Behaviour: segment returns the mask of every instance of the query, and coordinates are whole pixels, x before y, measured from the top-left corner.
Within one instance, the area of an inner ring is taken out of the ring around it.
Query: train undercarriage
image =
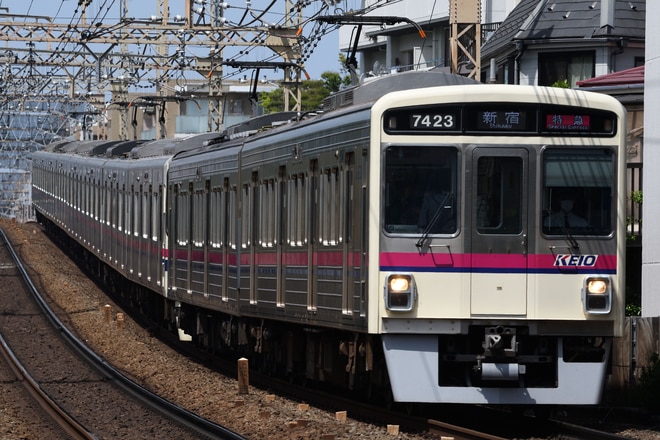
[[[267,375],[316,386],[370,400],[430,403],[454,402],[477,403],[498,403],[503,395],[508,403],[545,404],[554,400],[570,401],[573,390],[558,390],[569,373],[569,383],[575,383],[575,374],[602,377],[610,356],[611,338],[568,335],[542,335],[524,325],[501,325],[475,322],[466,333],[447,335],[370,335],[243,316],[232,316],[170,299],[128,280],[52,224],[42,219],[51,237],[58,243],[123,306],[133,310],[136,320],[141,319],[143,325],[164,329],[198,349],[208,357],[217,356],[232,359],[247,358],[251,368]],[[517,398],[518,394],[533,393],[536,388],[542,397],[535,402]],[[600,399],[600,389],[587,398],[594,400]],[[402,388],[396,376],[407,375]],[[603,388],[594,383],[591,388]]]
[[[250,368],[267,375],[310,385],[314,384],[336,392],[343,390],[349,395],[370,399],[391,400],[387,371],[379,338],[364,334],[261,319],[254,317],[237,317],[166,298],[151,290],[127,279],[46,219],[40,218],[50,237],[64,249],[77,264],[91,276],[95,277],[101,286],[139,322],[155,333],[165,330],[177,339],[184,341],[197,348],[203,358],[216,356],[228,359],[248,358]]]

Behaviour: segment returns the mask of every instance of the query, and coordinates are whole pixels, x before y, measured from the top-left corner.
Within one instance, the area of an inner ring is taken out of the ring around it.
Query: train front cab
[[[542,89],[490,86],[473,86],[440,90],[437,95],[413,92],[388,97],[375,106],[372,124],[385,128],[377,137],[381,153],[372,168],[381,170],[383,183],[372,173],[371,197],[379,197],[374,188],[382,189],[380,218],[372,218],[370,255],[378,255],[380,272],[369,280],[379,290],[372,294],[370,330],[381,334],[394,396],[396,401],[508,404],[598,404],[601,398],[613,336],[620,336],[623,314],[623,252],[625,213],[623,135],[625,116],[618,103],[608,98]],[[559,209],[567,192],[575,199],[574,210],[585,222],[552,224],[550,214]],[[405,207],[399,203],[407,193],[417,194],[417,200]],[[496,125],[516,113],[521,125]],[[430,128],[427,124],[454,119],[451,127]],[[578,103],[590,102],[591,108],[577,108]]]

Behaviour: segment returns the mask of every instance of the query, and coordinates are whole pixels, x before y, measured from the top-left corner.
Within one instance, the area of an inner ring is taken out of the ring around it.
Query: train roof
[[[115,157],[125,155],[126,151],[130,151],[135,145],[145,141],[129,141],[107,140],[78,141],[72,140],[61,140],[49,144],[45,146],[44,151],[49,151],[57,153],[66,153],[92,157],[96,156],[105,157]]]
[[[122,141],[110,146],[105,151],[105,157],[127,157],[131,150],[137,146],[147,141],[143,140],[131,140],[127,141]]]
[[[74,141],[65,139],[62,139],[46,144],[42,150],[47,151],[55,152],[59,151],[67,145]]]
[[[332,95],[325,100],[319,109],[303,113],[299,112],[280,112],[256,117],[230,127],[215,137],[209,139],[205,142],[197,142],[197,148],[182,149],[178,150],[177,159],[197,154],[204,151],[228,148],[238,145],[241,139],[267,133],[273,134],[281,130],[286,130],[300,124],[306,124],[323,119],[370,108],[373,103],[385,95],[391,92],[429,87],[457,85],[477,85],[481,83],[472,79],[458,75],[451,74],[437,69],[432,69],[424,71],[414,71],[387,75],[367,79],[360,85],[347,88]]]
[[[142,140],[118,141],[99,140],[95,141],[58,141],[48,145],[45,149],[55,152],[63,152],[94,156],[137,158],[156,156],[172,156],[180,153],[205,147],[213,149],[232,145],[231,140],[247,137],[279,127],[285,127],[312,117],[322,118],[329,113],[334,113],[339,110],[348,111],[365,107],[391,92],[428,87],[481,84],[475,80],[438,69],[432,69],[423,71],[411,71],[364,79],[359,85],[346,88],[327,97],[317,110],[304,113],[296,112],[281,112],[259,116],[228,128],[221,133],[213,132],[192,135],[184,137],[146,141]]]
[[[225,140],[249,136],[271,128],[276,128],[291,122],[300,121],[308,116],[317,116],[352,106],[361,107],[374,102],[386,94],[391,92],[429,87],[456,85],[474,85],[482,83],[463,76],[452,74],[440,69],[431,69],[423,71],[411,71],[380,76],[365,79],[362,83],[356,86],[352,86],[334,93],[325,99],[318,109],[306,113],[294,112],[282,112],[260,116],[228,128],[225,132]]]
[[[222,133],[212,132],[198,134],[175,138],[153,140],[137,146],[131,150],[129,156],[132,158],[142,158],[154,156],[168,156],[173,155],[179,152],[189,150],[203,145],[223,136]]]
[[[377,100],[386,94],[391,92],[429,87],[456,85],[469,85],[482,84],[477,81],[460,75],[452,74],[437,68],[423,71],[412,71],[392,74],[365,79],[360,85],[348,88],[331,95],[324,100],[321,107],[323,111],[330,111],[335,109],[352,105],[366,104]]]
[[[104,152],[108,147],[119,142],[117,141],[102,140],[84,141],[78,141],[68,139],[70,140],[60,140],[50,143],[44,147],[44,151],[49,151],[59,153],[68,153],[91,156],[96,155],[99,150]]]

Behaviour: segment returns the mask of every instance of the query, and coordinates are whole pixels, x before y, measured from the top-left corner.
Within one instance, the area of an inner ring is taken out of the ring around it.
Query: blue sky
[[[69,23],[73,20],[79,20],[81,15],[77,0],[0,0],[0,13],[23,15],[35,15],[55,18],[58,23]],[[319,79],[321,74],[326,70],[339,71],[340,66],[338,59],[338,30],[336,29],[322,36],[305,65],[306,70],[312,79]],[[248,3],[253,10],[244,23],[252,21],[256,25],[281,22],[284,14],[284,0],[278,0],[266,15],[258,16],[260,10],[266,8],[270,2],[266,0],[238,0],[225,2],[230,6],[225,13],[228,20],[238,23]],[[121,0],[92,0],[87,9],[86,15],[88,22],[97,19],[105,23],[116,22],[120,14]],[[159,0],[128,0],[128,17],[147,18],[157,15]],[[272,58],[273,52],[267,48],[256,48],[240,59],[246,61],[267,60],[280,62],[282,58]],[[170,17],[180,14],[184,15],[184,0],[169,0]],[[320,0],[315,0],[305,10],[303,15],[308,16],[316,12],[322,4]],[[266,75],[270,78],[279,79],[281,72],[270,72],[262,70],[260,76]],[[308,23],[303,27],[305,36],[314,31],[314,23]],[[225,48],[224,58],[229,59],[234,48]],[[351,3],[346,0],[342,3]],[[263,20],[258,22],[256,18]]]

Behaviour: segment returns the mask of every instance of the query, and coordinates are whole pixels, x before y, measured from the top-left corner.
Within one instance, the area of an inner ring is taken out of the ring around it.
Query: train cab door
[[[494,315],[521,316],[527,313],[527,281],[528,258],[527,247],[529,207],[529,153],[525,148],[477,147],[472,150],[472,194],[467,194],[470,209],[469,222],[466,226],[470,228],[471,284],[470,311],[472,315]]]

